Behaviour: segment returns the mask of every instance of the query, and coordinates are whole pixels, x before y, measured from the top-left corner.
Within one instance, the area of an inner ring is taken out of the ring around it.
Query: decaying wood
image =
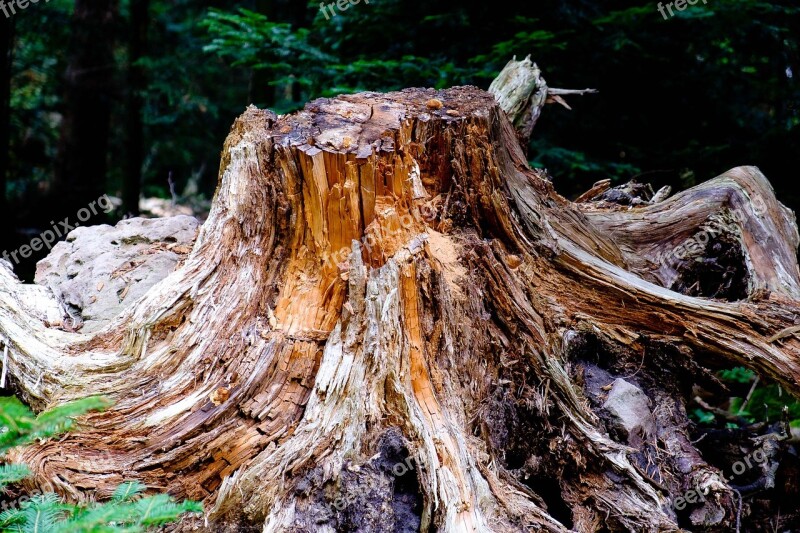
[[[521,145],[525,150],[533,129],[541,114],[544,105],[548,103],[558,103],[566,108],[571,109],[562,96],[593,94],[598,91],[594,89],[585,89],[579,90],[550,88],[542,76],[539,67],[527,56],[524,60],[518,61],[514,58],[506,65],[498,76],[489,87],[489,92],[494,95],[500,107],[517,130]]]
[[[18,451],[16,458],[33,466],[33,485],[79,499],[108,492],[123,479],[139,479],[149,487],[205,501],[207,530],[320,531],[352,530],[375,531],[676,531],[683,527],[732,529],[737,513],[735,491],[707,461],[688,433],[686,411],[694,378],[723,363],[749,366],[796,396],[800,391],[800,341],[788,332],[800,314],[800,278],[795,253],[799,239],[793,214],[778,203],[766,179],[756,168],[743,167],[660,202],[637,205],[566,201],[543,175],[529,168],[511,122],[491,95],[472,87],[441,91],[414,89],[388,94],[368,93],[314,101],[297,113],[281,117],[251,107],[236,121],[224,146],[218,187],[211,212],[184,264],[108,327],[92,335],[47,328],[44,320],[54,307],[0,268],[0,334],[7,340],[9,377],[26,400],[38,408],[89,394],[105,394],[117,402],[110,411],[85,418],[81,431]],[[615,429],[603,407],[614,387],[628,383],[643,391],[649,413],[643,434]],[[698,257],[716,261],[743,282],[691,285]],[[703,230],[731,253],[703,249],[675,255],[670,252]],[[682,514],[672,509],[675,499],[698,486],[706,497]],[[392,467],[407,458],[414,470],[399,477]],[[344,495],[351,505],[335,505]]]

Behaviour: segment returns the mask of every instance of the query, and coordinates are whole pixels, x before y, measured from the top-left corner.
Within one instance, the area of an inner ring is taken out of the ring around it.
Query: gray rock
[[[61,302],[73,322],[83,323],[83,331],[92,332],[102,327],[145,294],[151,287],[169,275],[190,250],[201,224],[193,217],[182,215],[173,217],[152,219],[134,218],[121,221],[116,226],[102,225],[76,228],[61,242],[56,245],[48,256],[37,264],[35,282],[50,289]]]
[[[629,444],[634,445],[651,439],[655,433],[655,422],[650,409],[650,400],[642,390],[621,378],[617,378],[612,385],[603,406],[614,418],[617,426],[627,434]]]

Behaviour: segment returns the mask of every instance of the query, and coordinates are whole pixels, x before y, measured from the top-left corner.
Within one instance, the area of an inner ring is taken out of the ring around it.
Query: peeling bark
[[[800,391],[800,340],[787,332],[800,312],[796,223],[757,168],[741,167],[666,200],[633,206],[564,200],[541,173],[529,168],[512,124],[490,94],[466,86],[442,91],[414,89],[388,94],[367,93],[314,101],[298,113],[280,117],[251,107],[236,121],[226,142],[212,210],[185,262],[110,325],[92,334],[59,331],[44,324],[53,302],[28,297],[30,290],[0,268],[0,332],[9,345],[8,374],[24,398],[38,408],[90,394],[105,394],[117,402],[109,412],[87,416],[80,430],[63,439],[20,449],[15,458],[33,466],[33,485],[78,499],[109,491],[123,479],[138,479],[150,487],[206,502],[208,530],[319,531],[677,531],[683,527],[731,529],[736,520],[735,493],[690,439],[685,404],[694,378],[719,361],[749,366],[795,395]],[[713,257],[704,249],[673,261],[673,250],[705,227],[738,251],[729,262],[745,282],[741,288],[708,295],[706,285],[693,289],[690,260]],[[604,387],[622,377],[649,397],[654,430],[637,441],[618,433],[603,406]],[[709,490],[705,500],[684,516],[672,510],[675,499],[696,486]],[[396,475],[398,463],[414,470]]]

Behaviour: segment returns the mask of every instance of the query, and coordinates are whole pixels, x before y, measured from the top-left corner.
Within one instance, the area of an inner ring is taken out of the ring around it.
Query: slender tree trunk
[[[143,103],[142,91],[146,88],[144,68],[136,63],[147,54],[147,37],[149,25],[149,0],[132,0],[130,5],[131,21],[131,35],[129,47],[127,121],[128,141],[127,146],[128,154],[123,193],[123,211],[134,216],[139,214],[139,199],[141,195],[142,171],[144,159]]]
[[[792,333],[800,308],[800,276],[795,253],[799,239],[793,215],[779,203],[759,169],[743,166],[665,201],[622,207],[595,197],[576,205],[558,195],[544,173],[529,168],[512,125],[491,94],[466,86],[442,91],[414,89],[384,95],[371,93],[313,101],[301,112],[281,117],[251,107],[235,123],[225,144],[213,208],[184,264],[100,332],[85,335],[49,327],[38,318],[45,303],[24,297],[30,291],[0,269],[0,334],[9,339],[9,374],[28,402],[40,407],[91,394],[105,394],[117,402],[110,411],[86,417],[81,430],[59,441],[32,445],[16,454],[36,472],[31,485],[80,499],[96,489],[106,495],[123,479],[137,478],[152,488],[205,501],[207,531],[407,531],[678,531],[681,527],[733,531],[737,520],[737,492],[690,437],[686,409],[692,384],[723,363],[749,366],[796,396],[800,391],[800,342]],[[684,289],[694,272],[666,251],[711,223],[722,246],[692,253],[714,262],[722,249],[744,279],[744,288],[714,299]],[[674,504],[696,487],[704,495],[677,511]],[[742,437],[742,451],[764,447],[759,443]],[[621,412],[625,405],[636,407],[636,420]]]
[[[62,211],[68,215],[74,215],[75,211],[96,199],[105,192],[110,129],[110,117],[115,88],[114,77],[115,70],[114,47],[118,7],[117,0],[76,0],[72,21],[72,35],[68,53],[69,57],[65,80],[64,111],[55,184],[56,196],[60,199]]]
[[[4,227],[8,227],[12,224],[9,215],[8,202],[6,190],[10,163],[10,104],[14,35],[14,23],[12,18],[0,17],[0,223]],[[7,246],[11,240],[6,237],[7,232],[3,232],[4,236],[0,241],[0,246]]]

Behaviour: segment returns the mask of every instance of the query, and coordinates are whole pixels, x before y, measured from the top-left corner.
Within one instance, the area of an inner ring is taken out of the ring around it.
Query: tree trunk
[[[128,148],[126,171],[123,188],[123,209],[128,214],[139,215],[139,202],[141,194],[142,172],[144,161],[143,101],[142,92],[146,87],[145,73],[143,66],[136,64],[146,53],[149,22],[149,0],[134,0],[130,2],[131,20],[131,35],[129,47],[127,125]]]
[[[71,216],[104,193],[110,132],[110,117],[114,91],[114,46],[118,5],[117,0],[76,0],[72,20],[72,30],[67,71],[65,76],[64,113],[59,144],[59,159],[56,171],[54,189],[59,202],[59,210],[65,216]]]
[[[250,107],[235,123],[225,145],[213,208],[184,264],[102,331],[91,335],[47,327],[39,317],[47,304],[0,269],[0,334],[9,339],[9,374],[26,400],[39,408],[90,394],[105,394],[117,402],[110,411],[87,417],[81,429],[59,441],[29,446],[14,456],[35,469],[33,485],[75,498],[107,493],[123,479],[139,479],[148,486],[205,502],[207,530],[320,531],[675,531],[682,527],[733,530],[739,513],[737,493],[690,439],[686,409],[692,384],[705,378],[704,368],[744,364],[796,396],[800,390],[800,341],[790,333],[800,310],[800,279],[795,253],[799,238],[792,213],[778,203],[765,177],[754,167],[741,167],[662,202],[619,207],[610,196],[577,205],[558,195],[544,173],[529,168],[511,123],[490,94],[472,87],[440,91],[416,89],[387,94],[368,93],[314,101],[301,112],[281,117]],[[718,292],[716,299],[679,292],[695,275],[687,255],[666,253],[713,222],[713,238],[725,245],[710,260],[732,267],[743,283],[700,284],[702,291]],[[610,402],[621,390],[639,412],[636,426]],[[704,490],[703,500],[676,512],[672,503],[696,486]]]
[[[0,226],[7,227],[11,224],[6,193],[10,161],[10,106],[11,84],[14,37],[14,22],[12,18],[6,17],[0,17],[0,81],[0,120]],[[0,239],[0,246],[7,247],[13,239],[8,238],[6,231]]]

